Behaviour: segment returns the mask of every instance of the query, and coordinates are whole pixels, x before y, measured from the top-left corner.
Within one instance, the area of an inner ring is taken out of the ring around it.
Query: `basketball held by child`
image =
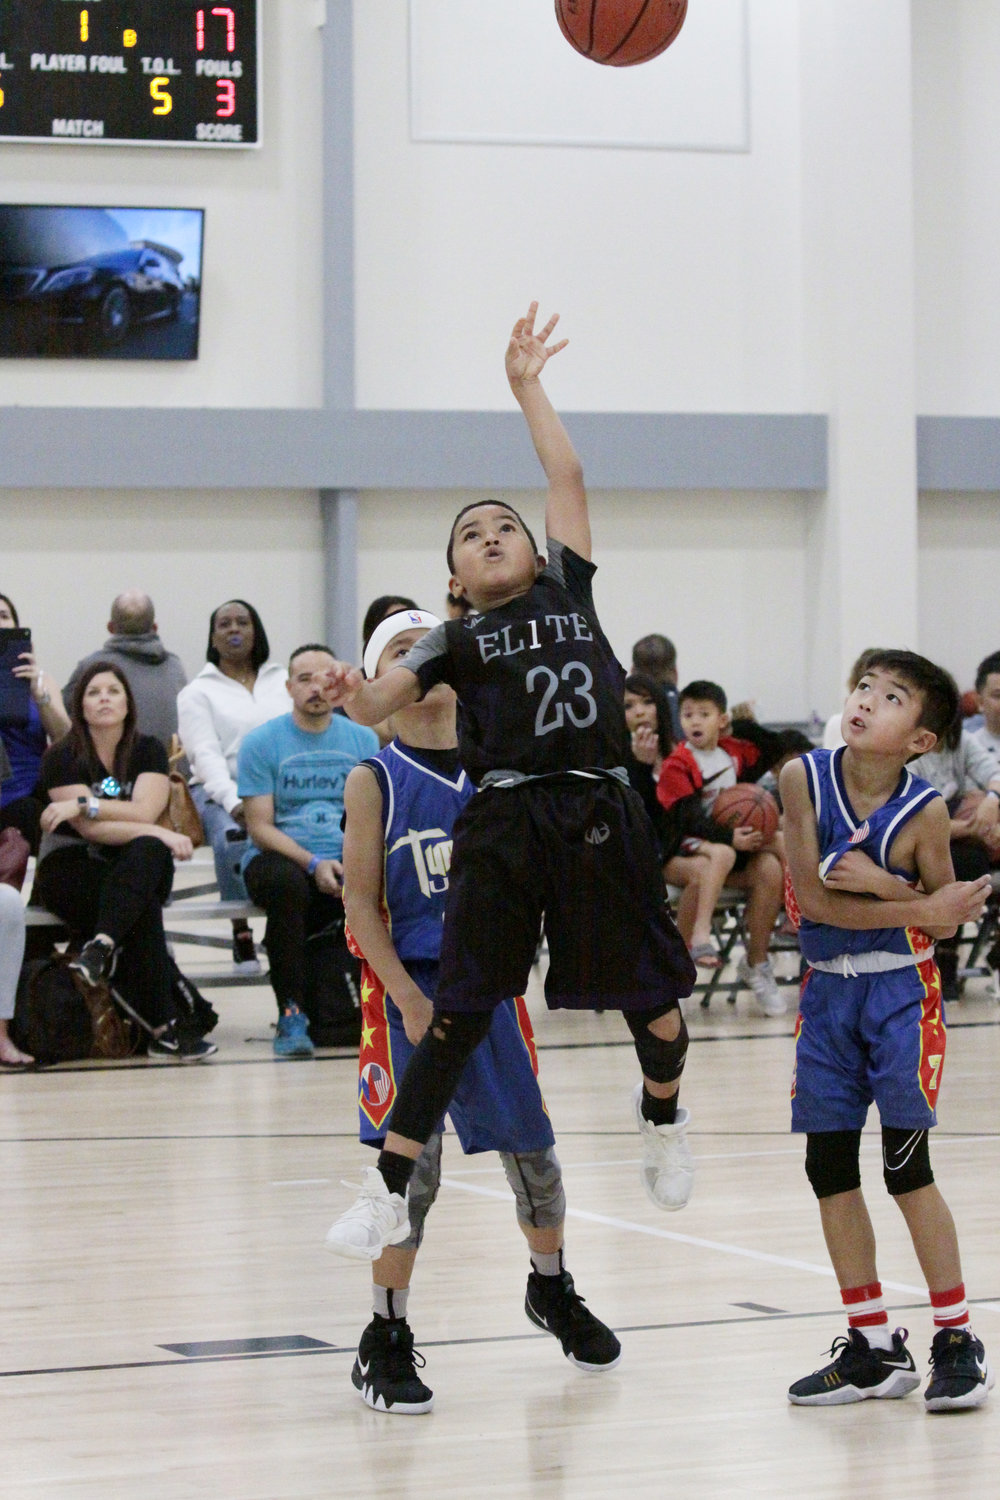
[[[585,57],[600,64],[618,67],[632,66],[655,58],[668,48],[681,30],[687,11],[687,0],[556,0],[556,13],[561,30],[571,46]]]
[[[717,794],[712,809],[712,816],[715,822],[728,828],[749,827],[762,834],[766,843],[772,839],[779,827],[779,808],[773,796],[763,788],[751,783],[742,783],[732,787],[724,788]]]

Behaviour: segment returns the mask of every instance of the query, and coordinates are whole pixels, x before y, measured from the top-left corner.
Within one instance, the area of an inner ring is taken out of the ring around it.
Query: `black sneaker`
[[[178,1029],[176,1022],[171,1022],[163,1033],[149,1041],[147,1051],[152,1056],[169,1056],[181,1062],[201,1062],[218,1052],[218,1045],[204,1038],[188,1034]]]
[[[851,1327],[846,1338],[836,1338],[829,1352],[836,1356],[832,1363],[796,1382],[789,1388],[788,1397],[793,1404],[816,1405],[839,1405],[870,1399],[894,1399],[904,1397],[921,1383],[913,1359],[905,1345],[907,1329],[897,1329],[892,1336],[893,1347],[888,1351],[872,1347],[860,1331]]]
[[[564,1353],[570,1362],[582,1370],[600,1372],[615,1368],[621,1357],[621,1346],[615,1334],[587,1309],[582,1298],[576,1293],[573,1278],[565,1269],[559,1277],[544,1277],[533,1271],[529,1274],[525,1300],[525,1311],[531,1323],[551,1333],[560,1341]]]
[[[419,1378],[416,1367],[425,1365],[424,1357],[414,1349],[413,1333],[405,1319],[386,1319],[376,1314],[362,1335],[357,1356],[351,1374],[352,1383],[367,1404],[374,1410],[397,1414],[414,1415],[429,1411],[433,1404],[433,1393]]]
[[[249,927],[234,931],[232,943],[233,963],[235,969],[240,972],[257,974],[261,972],[261,965],[258,959],[253,934]]]
[[[996,1380],[988,1364],[983,1343],[968,1330],[944,1328],[938,1331],[932,1342],[930,1363],[932,1374],[925,1392],[926,1409],[931,1412],[976,1407],[985,1402]]]
[[[112,975],[116,951],[113,943],[109,940],[95,938],[85,944],[77,955],[70,960],[68,967],[75,974],[79,976],[88,988],[96,988]]]

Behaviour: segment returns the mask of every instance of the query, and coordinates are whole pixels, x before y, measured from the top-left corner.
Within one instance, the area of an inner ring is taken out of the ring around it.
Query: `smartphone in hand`
[[[30,705],[30,679],[13,676],[13,668],[23,665],[20,654],[31,651],[31,631],[25,627],[0,627],[0,723],[20,727],[28,724]]]

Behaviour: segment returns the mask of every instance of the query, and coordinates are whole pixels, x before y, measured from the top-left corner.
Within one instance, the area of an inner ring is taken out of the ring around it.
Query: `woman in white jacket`
[[[192,771],[191,790],[213,850],[221,900],[248,900],[238,868],[247,835],[236,780],[237,755],[245,734],[254,727],[290,711],[284,664],[268,661],[269,641],[257,611],[244,600],[229,600],[211,614],[206,666],[178,695],[179,735]],[[244,920],[233,922],[234,962],[246,973],[259,969],[250,925]]]

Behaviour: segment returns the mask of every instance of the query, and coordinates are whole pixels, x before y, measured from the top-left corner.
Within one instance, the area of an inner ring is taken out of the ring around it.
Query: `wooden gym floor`
[[[620,1332],[625,1356],[613,1374],[587,1377],[566,1363],[555,1340],[531,1328],[521,1310],[528,1259],[496,1157],[462,1158],[453,1137],[446,1142],[444,1183],[417,1266],[409,1315],[437,1402],[431,1415],[403,1419],[370,1412],[348,1381],[357,1339],[369,1316],[368,1270],[325,1253],[324,1231],[353,1195],[341,1183],[372,1157],[357,1145],[354,1059],[335,1051],[308,1062],[275,1062],[270,1054],[271,994],[266,986],[217,991],[219,1056],[207,1065],[89,1065],[0,1077],[2,1220],[0,1351],[0,1496],[8,1500],[301,1500],[323,1497],[646,1497],[838,1496],[873,1492],[910,1499],[995,1490],[1000,1458],[1000,1387],[984,1410],[929,1418],[920,1398],[821,1410],[789,1407],[787,1383],[817,1367],[844,1324],[802,1165],[802,1142],[787,1135],[793,1017],[766,1021],[716,998],[709,1013],[688,1002],[692,1042],[682,1097],[691,1110],[698,1172],[693,1200],[681,1214],[659,1214],[641,1192],[630,1100],[636,1062],[620,1017],[546,1014],[536,981],[529,996],[569,1200],[566,1260],[591,1308]],[[997,1183],[1000,1176],[1000,1010],[982,979],[950,1011],[949,1052],[933,1159],[958,1223],[975,1326],[1000,1364],[1000,1266],[997,1255]],[[901,1218],[882,1192],[877,1133],[866,1139],[863,1161],[888,1299],[922,1369],[932,1332],[927,1300]],[[204,964],[204,948],[177,955]]]

